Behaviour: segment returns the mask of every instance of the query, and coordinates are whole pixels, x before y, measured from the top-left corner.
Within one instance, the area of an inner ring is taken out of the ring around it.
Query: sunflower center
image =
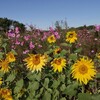
[[[52,36],[51,35],[50,40],[54,40],[54,37]]]
[[[79,70],[80,74],[84,74],[88,72],[88,69],[86,65],[81,65],[79,68]]]
[[[61,63],[61,59],[57,59],[56,61],[55,59],[55,64],[60,65]]]
[[[38,55],[34,56],[33,61],[34,64],[37,65],[40,63],[40,57],[41,56]]]
[[[69,36],[69,38],[72,38],[73,36],[72,32]]]
[[[54,52],[58,54],[61,52],[61,49],[58,49]]]

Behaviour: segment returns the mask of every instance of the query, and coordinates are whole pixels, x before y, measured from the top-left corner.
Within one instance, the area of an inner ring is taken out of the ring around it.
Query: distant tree
[[[60,29],[58,30],[64,29],[68,29],[68,25],[66,19],[65,21],[63,20],[59,21],[56,21],[55,24],[56,29]]]
[[[26,31],[25,30],[25,25],[21,23],[20,23],[17,21],[12,20],[7,18],[0,18],[0,30],[5,32],[8,31],[11,25],[14,25],[14,27],[19,27],[22,32]]]
[[[89,30],[92,30],[94,27],[94,25],[88,25],[90,26],[83,25],[85,26],[80,26],[75,29],[82,30],[85,28]]]

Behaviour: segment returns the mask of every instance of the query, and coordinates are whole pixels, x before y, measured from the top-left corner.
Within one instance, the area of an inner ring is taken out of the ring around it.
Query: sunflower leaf
[[[78,96],[78,100],[91,100],[91,95],[88,93],[79,93]],[[96,100],[97,100],[97,99],[96,98]]]
[[[45,93],[43,95],[42,100],[51,100],[51,94],[49,92],[45,91]]]

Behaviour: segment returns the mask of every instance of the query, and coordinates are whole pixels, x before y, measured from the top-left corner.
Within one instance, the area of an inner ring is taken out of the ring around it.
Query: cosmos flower
[[[90,61],[87,57],[84,57],[79,60],[77,60],[75,64],[71,66],[73,67],[71,68],[72,72],[71,73],[73,78],[80,82],[81,85],[82,83],[86,85],[89,81],[89,80],[93,80],[93,78],[96,74],[96,71],[94,65],[94,61],[93,63],[91,59]]]
[[[24,52],[23,50],[23,54],[25,54],[29,53],[29,50],[25,50]]]
[[[26,63],[28,69],[33,72],[36,71],[42,71],[40,70],[44,67],[42,66],[45,66],[47,61],[47,57],[45,55],[37,54],[29,54],[29,57],[25,58],[24,60]]]
[[[99,32],[100,30],[100,25],[95,25],[95,30]]]
[[[52,68],[53,66],[54,72],[59,71],[57,72],[62,72],[63,68],[66,67],[66,59],[62,58],[55,58],[51,63]]]
[[[70,43],[74,43],[77,39],[77,35],[75,31],[69,31],[71,32],[67,32],[66,37],[66,41]]]
[[[34,46],[31,40],[29,45],[30,49],[32,49],[36,46],[35,45]]]

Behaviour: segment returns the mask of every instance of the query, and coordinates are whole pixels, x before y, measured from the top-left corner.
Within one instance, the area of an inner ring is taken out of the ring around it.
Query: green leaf
[[[77,54],[70,54],[69,59],[76,61],[77,59]]]
[[[79,85],[79,83],[78,82],[74,82],[72,85],[73,89],[77,89]]]
[[[61,91],[64,91],[66,89],[66,85],[64,84],[62,84],[60,88]]]
[[[64,83],[65,81],[65,75],[59,75],[59,79],[58,80]]]
[[[0,71],[0,77],[3,77],[5,73],[2,71]]]
[[[88,93],[79,93],[78,96],[78,100],[91,100],[92,99],[90,94]],[[97,100],[97,99],[96,98],[96,100]]]
[[[71,47],[73,45],[71,44],[65,43],[61,43],[61,46],[65,46],[66,48],[66,46]]]
[[[2,46],[2,47],[6,48],[7,44],[8,43],[4,43]]]
[[[14,55],[17,55],[17,52],[13,49],[10,51],[14,53]]]
[[[82,48],[80,48],[74,51],[76,53],[80,53],[82,50]]]
[[[27,78],[32,81],[33,79],[34,81],[34,76],[35,78],[34,73],[30,72],[27,74]]]
[[[53,92],[53,100],[58,100],[59,96],[59,92],[56,88]]]
[[[5,53],[0,52],[0,59],[2,59],[4,54]]]
[[[54,80],[52,86],[55,90],[60,84],[60,81]]]
[[[35,76],[36,80],[39,81],[41,80],[41,73],[37,73]]]
[[[22,87],[23,85],[23,79],[19,79],[21,80],[17,81],[16,86]]]
[[[59,100],[66,100],[66,98],[64,97]]]
[[[34,97],[37,98],[41,97],[41,96],[43,93],[44,88],[43,87],[38,90],[40,90],[39,93]]]
[[[63,49],[60,54],[62,56],[66,55],[67,51]]]
[[[100,73],[97,73],[96,76],[97,79],[100,79]]]
[[[65,94],[71,96],[75,96],[77,92],[73,87],[72,85],[68,85],[63,92],[63,94]]]
[[[5,81],[7,81],[11,82],[15,79],[16,75],[16,73],[15,72],[11,72],[11,74],[9,74],[9,75]]]
[[[49,80],[49,78],[45,78],[44,85],[47,89],[48,88]]]
[[[39,82],[35,81],[33,82],[29,82],[28,90],[29,89],[30,89],[34,91],[38,89],[39,87]]]
[[[23,84],[23,79],[20,79],[20,80],[16,82],[16,87],[14,89],[14,93],[16,93],[20,92],[21,88],[22,90]]]
[[[51,94],[49,92],[45,91],[45,93],[43,95],[42,100],[51,100]]]
[[[100,94],[94,94],[96,95],[92,95],[92,100],[100,100]]]

